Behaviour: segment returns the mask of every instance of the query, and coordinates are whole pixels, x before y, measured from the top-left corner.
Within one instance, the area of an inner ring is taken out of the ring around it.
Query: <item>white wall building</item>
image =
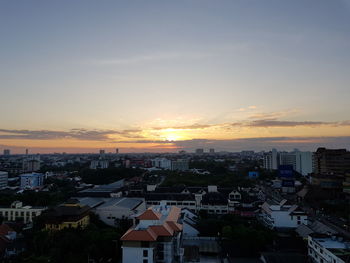
[[[264,168],[268,170],[277,170],[279,165],[292,165],[294,170],[302,175],[307,175],[312,172],[313,166],[313,154],[310,152],[302,152],[296,149],[292,152],[278,152],[275,148],[272,151],[264,155],[264,159],[263,164]]]
[[[136,224],[121,237],[122,245],[122,263],[151,263],[162,262],[167,263],[178,262],[182,262],[183,253],[182,242],[182,233],[183,227],[180,223],[181,209],[174,206],[159,206],[148,209],[137,217],[136,218]]]
[[[260,218],[263,223],[268,227],[272,229],[273,228],[296,228],[302,224],[307,224],[307,216],[305,212],[300,209],[297,205],[293,205],[287,204],[287,200],[283,200],[278,204],[270,204],[266,202],[262,205],[261,210]]]
[[[323,263],[346,263],[350,261],[350,241],[344,241],[342,237],[322,235],[320,234],[312,234],[308,236],[308,255],[312,262]]]
[[[110,198],[112,199],[98,207],[93,211],[97,213],[100,219],[107,224],[113,226],[117,225],[117,219],[129,219],[138,214],[146,210],[146,205],[144,199],[136,198]]]
[[[5,221],[21,221],[25,223],[32,222],[34,217],[39,216],[42,212],[42,211],[46,210],[46,207],[41,207],[23,206],[23,203],[19,201],[16,201],[12,203],[10,207],[0,207],[0,215],[2,215]]]
[[[0,171],[0,189],[4,188],[8,186],[8,173],[4,171]]]
[[[90,165],[90,169],[105,169],[109,167],[109,161],[105,160],[95,160],[91,161]]]
[[[264,155],[264,160],[263,164],[265,169],[270,170],[274,170],[278,169],[278,164],[279,162],[278,157],[278,153],[276,149],[272,149],[272,151]]]
[[[152,164],[153,167],[169,170],[171,169],[171,160],[164,158],[156,158],[151,160]]]

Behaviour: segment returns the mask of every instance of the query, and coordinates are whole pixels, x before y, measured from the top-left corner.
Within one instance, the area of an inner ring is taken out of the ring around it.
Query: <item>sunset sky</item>
[[[32,0],[0,0],[0,149],[9,148],[15,153],[22,153],[26,147],[33,152],[92,152],[97,150],[118,148],[123,152],[157,152],[185,150],[192,151],[196,148],[236,151],[245,150],[293,149],[314,150],[319,146],[350,148],[350,0],[239,0],[162,0],[118,1],[62,0],[58,1]]]

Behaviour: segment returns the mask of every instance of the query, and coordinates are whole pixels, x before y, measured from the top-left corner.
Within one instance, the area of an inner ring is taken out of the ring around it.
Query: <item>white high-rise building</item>
[[[151,160],[152,162],[152,166],[158,168],[167,169],[165,170],[171,169],[171,160],[164,158],[156,158]]]
[[[278,152],[275,148],[270,152],[264,155],[264,168],[270,170],[277,170],[279,165],[291,165],[295,171],[299,173],[304,176],[305,176],[312,172],[313,164],[313,156],[311,152],[302,152],[296,149],[292,152]]]
[[[272,149],[272,151],[264,155],[264,168],[268,170],[274,170],[278,169],[279,161],[278,157],[278,153],[276,149]]]
[[[8,183],[8,173],[4,171],[0,171],[0,189],[6,187],[7,187]]]
[[[313,156],[312,152],[307,152],[295,151],[296,161],[296,165],[294,169],[296,171],[302,175],[305,176],[313,172]]]

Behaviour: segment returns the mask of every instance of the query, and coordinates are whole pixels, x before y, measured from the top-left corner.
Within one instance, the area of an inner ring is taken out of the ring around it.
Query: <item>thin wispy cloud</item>
[[[15,140],[46,140],[69,139],[83,140],[94,141],[104,141],[109,140],[111,135],[118,135],[122,137],[129,138],[139,137],[138,133],[141,131],[137,130],[96,130],[76,129],[72,129],[68,131],[39,130],[26,130],[4,129],[0,129],[0,139]]]
[[[129,65],[140,64],[159,61],[183,60],[190,59],[200,59],[209,57],[215,55],[211,53],[203,53],[195,52],[191,53],[187,52],[188,53],[174,52],[163,53],[158,53],[135,56],[106,59],[92,60],[91,64],[99,66],[108,66]]]

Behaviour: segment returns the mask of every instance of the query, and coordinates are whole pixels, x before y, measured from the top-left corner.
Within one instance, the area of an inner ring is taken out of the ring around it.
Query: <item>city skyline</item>
[[[27,147],[33,152],[95,152],[99,149],[119,149],[123,152],[171,152],[201,148],[231,151],[281,149],[315,150],[319,146],[338,148],[350,148],[350,89],[350,4],[349,0],[329,1],[292,1],[282,3],[278,1],[205,1],[145,1],[127,2],[61,1],[57,3],[38,1],[4,1],[0,3],[0,32],[3,37],[0,43],[0,111],[0,149],[9,148],[14,153],[23,153]]]

